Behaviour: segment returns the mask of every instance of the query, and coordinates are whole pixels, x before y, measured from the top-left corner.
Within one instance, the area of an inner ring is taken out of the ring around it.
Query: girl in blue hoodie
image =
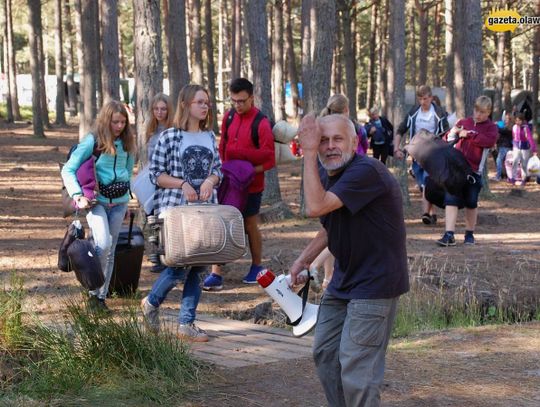
[[[95,248],[100,260],[105,279],[104,285],[98,289],[89,292],[89,306],[93,309],[109,311],[105,303],[114,264],[114,255],[120,229],[127,210],[127,204],[130,199],[129,184],[133,171],[136,146],[135,140],[130,128],[128,114],[123,104],[117,101],[111,101],[102,107],[99,113],[93,130],[79,143],[62,170],[62,177],[68,193],[75,201],[78,208],[87,210],[86,218],[94,240]],[[98,157],[95,162],[96,181],[100,187],[95,201],[91,201],[83,195],[82,189],[77,180],[76,173],[81,164],[90,158],[93,154]]]

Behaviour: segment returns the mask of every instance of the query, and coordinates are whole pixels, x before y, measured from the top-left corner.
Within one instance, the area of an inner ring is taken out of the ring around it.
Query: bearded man
[[[380,402],[380,387],[383,381],[386,351],[396,313],[398,297],[408,291],[409,285],[405,240],[406,236],[400,187],[385,165],[373,158],[355,155],[357,140],[352,122],[342,115],[335,114],[316,119],[312,114],[304,118],[299,129],[299,136],[304,155],[304,188],[307,216],[320,218],[322,228],[290,267],[292,285],[305,281],[299,274],[303,269],[309,269],[310,264],[327,245],[336,259],[333,276],[321,300],[314,341],[313,355],[318,374],[330,406],[378,406]]]

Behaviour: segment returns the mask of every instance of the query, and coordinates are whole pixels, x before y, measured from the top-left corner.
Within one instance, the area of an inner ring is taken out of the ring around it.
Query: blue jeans
[[[343,300],[325,294],[321,301],[314,339],[313,354],[318,376],[323,386],[328,403],[331,407],[356,406],[380,406],[380,388],[383,382],[386,351],[394,321],[397,308],[398,298],[386,299],[363,299]]]
[[[496,178],[501,180],[502,176],[502,172],[504,168],[505,163],[504,163],[507,152],[511,150],[510,148],[506,147],[499,147],[498,149],[498,153],[496,161]],[[507,174],[507,178],[512,178],[512,174]]]
[[[413,160],[412,165],[412,170],[415,177],[416,182],[420,190],[423,191],[425,184],[425,179],[427,178],[428,174],[418,163],[417,161]]]
[[[86,217],[89,226],[92,232],[96,252],[99,257],[105,279],[104,285],[96,290],[90,291],[90,294],[102,299],[106,298],[113,270],[114,264],[115,249],[117,244],[119,234],[127,209],[127,204],[117,204],[113,205],[98,203],[88,213]]]
[[[201,274],[206,274],[207,270],[207,266],[193,266],[191,267],[168,267],[161,272],[158,278],[153,285],[150,293],[148,296],[148,302],[155,307],[159,307],[163,302],[170,291],[176,286],[179,281],[184,280],[184,285],[179,316],[178,320],[180,324],[189,324],[195,321],[196,313],[196,309],[198,305],[202,289],[200,284],[201,280]]]

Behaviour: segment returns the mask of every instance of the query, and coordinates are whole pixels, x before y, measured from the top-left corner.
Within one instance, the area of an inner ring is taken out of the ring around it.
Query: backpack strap
[[[232,107],[227,113],[225,124],[225,128],[223,136],[224,140],[224,146],[226,146],[226,144],[228,141],[228,130],[233,120],[235,113],[235,111]]]
[[[259,138],[259,134],[258,130],[261,122],[266,116],[260,111],[258,111],[251,125],[251,136],[253,145],[257,148],[260,148]],[[235,113],[236,113],[234,109],[230,109],[227,114],[225,121],[225,129],[223,134],[225,147],[228,141],[228,130],[233,120]]]

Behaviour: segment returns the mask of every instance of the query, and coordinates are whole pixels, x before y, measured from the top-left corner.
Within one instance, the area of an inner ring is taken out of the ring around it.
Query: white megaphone
[[[276,277],[270,269],[264,269],[258,273],[256,279],[259,284],[278,304],[292,322],[293,326],[293,336],[300,337],[306,334],[313,329],[317,321],[319,306],[306,302],[304,310],[302,306],[302,298],[293,291],[290,287],[290,276],[282,274]],[[304,273],[308,274],[306,269],[300,274]]]

